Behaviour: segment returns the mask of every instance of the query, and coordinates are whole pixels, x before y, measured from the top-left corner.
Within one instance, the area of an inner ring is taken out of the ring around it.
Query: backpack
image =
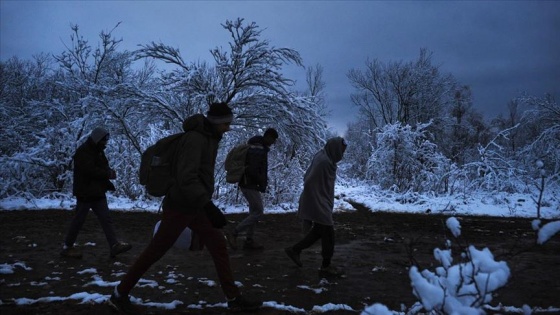
[[[246,167],[246,158],[247,152],[251,145],[246,143],[236,146],[228,152],[225,161],[224,165],[226,173],[226,182],[231,183],[238,183],[244,175]]]
[[[158,140],[155,144],[149,147],[142,153],[139,172],[139,178],[140,184],[145,186],[146,192],[151,195],[157,197],[161,197],[165,195],[174,182],[174,176],[173,172],[174,166],[174,160],[180,141],[177,141],[185,134],[184,132],[171,135]]]

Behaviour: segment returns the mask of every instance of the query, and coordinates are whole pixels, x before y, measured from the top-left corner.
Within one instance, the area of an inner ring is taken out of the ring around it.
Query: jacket
[[[186,119],[183,123],[183,128],[185,135],[179,140],[178,151],[176,155],[174,164],[175,182],[170,188],[163,200],[163,207],[173,209],[185,213],[193,214],[202,210],[203,206],[210,201],[214,191],[214,177],[215,163],[218,150],[218,146],[222,136],[215,134],[213,127],[205,116],[201,114],[197,114]]]
[[[268,157],[269,147],[264,144],[264,136],[255,136],[250,138],[248,142],[251,145],[247,152],[245,163],[247,167],[243,176],[238,185],[243,188],[247,188],[257,190],[265,193],[268,182]]]
[[[78,201],[93,201],[101,199],[105,197],[105,193],[110,190],[114,191],[115,187],[110,180],[111,172],[108,161],[103,150],[89,137],[83,144],[79,146],[73,158],[74,165],[73,180],[73,195],[77,197]]]
[[[332,213],[334,205],[334,188],[336,177],[337,164],[342,158],[344,151],[342,137],[336,137],[328,140],[323,149],[316,153],[311,163],[304,176],[304,187],[299,200],[298,215],[301,219],[313,221],[325,225],[333,225]]]

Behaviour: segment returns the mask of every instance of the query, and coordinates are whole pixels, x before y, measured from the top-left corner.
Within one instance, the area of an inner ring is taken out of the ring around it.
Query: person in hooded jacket
[[[95,213],[100,223],[109,244],[110,252],[110,256],[114,257],[119,254],[130,250],[132,246],[127,243],[118,241],[116,235],[110,215],[106,195],[106,191],[114,191],[115,187],[110,180],[116,178],[116,172],[109,167],[109,162],[104,153],[109,137],[109,133],[105,128],[97,127],[91,133],[85,142],[79,146],[73,158],[74,165],[73,180],[73,193],[77,200],[75,214],[71,222],[64,241],[63,249],[60,254],[62,257],[82,258],[82,253],[74,244],[85,221],[90,209]]]
[[[183,124],[184,135],[180,138],[174,164],[175,174],[175,182],[164,197],[162,208],[162,218],[158,229],[151,241],[122,278],[107,303],[120,312],[128,314],[137,314],[139,309],[130,302],[129,294],[145,272],[169,250],[186,227],[190,228],[199,237],[201,242],[208,250],[213,260],[220,284],[228,302],[228,308],[233,311],[251,311],[259,308],[263,302],[251,300],[243,296],[234,281],[225,237],[222,229],[227,223],[225,216],[211,200],[214,190],[214,172],[219,143],[224,133],[230,130],[230,124],[233,119],[233,113],[226,103],[212,103],[206,116],[199,114],[186,118]]]
[[[322,249],[321,253],[322,257],[322,262],[319,271],[320,276],[339,276],[343,274],[343,270],[331,265],[331,260],[334,253],[335,236],[334,229],[334,223],[332,214],[334,205],[334,187],[336,178],[337,164],[341,160],[346,149],[347,145],[344,139],[340,137],[335,137],[328,140],[323,149],[316,153],[311,163],[304,176],[304,187],[299,199],[298,216],[302,221],[305,236],[298,242],[295,245],[285,248],[285,252],[297,266],[302,267],[300,255],[303,250],[310,247],[321,238]]]
[[[260,250],[264,248],[263,245],[254,240],[254,232],[256,226],[263,215],[264,211],[263,202],[261,194],[265,192],[268,184],[268,154],[271,145],[275,143],[279,136],[277,131],[272,128],[268,128],[262,136],[258,135],[251,138],[247,142],[250,146],[247,152],[245,161],[246,167],[245,172],[238,185],[249,206],[249,215],[236,226],[231,233],[226,234],[227,238],[230,245],[233,249],[237,249],[237,239],[240,233],[245,233],[245,241],[243,245],[243,249],[252,250]]]

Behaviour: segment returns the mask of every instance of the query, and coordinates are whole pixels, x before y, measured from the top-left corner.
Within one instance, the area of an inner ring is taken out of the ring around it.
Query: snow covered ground
[[[369,186],[337,185],[336,190],[335,208],[339,211],[350,211],[354,209],[350,202],[360,203],[375,211],[385,211],[419,213],[442,213],[449,214],[447,225],[454,235],[460,234],[460,223],[452,216],[465,215],[484,215],[502,217],[516,217],[537,218],[537,206],[532,196],[520,194],[497,194],[481,193],[464,197],[457,196],[439,197],[410,194],[406,196],[379,191]],[[6,211],[56,209],[72,209],[76,202],[73,198],[27,200],[23,198],[9,198],[0,201],[0,209]],[[411,279],[423,301],[437,304],[439,294],[444,294],[441,287],[431,282],[430,277],[437,282],[442,280],[442,275],[424,275],[415,269],[411,269]],[[484,272],[496,282],[496,287],[505,285],[510,271],[504,262],[496,262],[490,252],[471,249],[471,255],[476,256],[478,264],[487,268]],[[21,305],[42,302],[69,300],[100,303],[104,302],[110,296],[81,292],[65,297],[46,297],[36,300],[22,298],[15,302]],[[133,201],[109,196],[109,205],[112,210],[131,211],[137,210],[148,211],[158,211],[160,202]],[[560,204],[554,195],[545,196],[545,202],[541,210],[541,219],[560,220]],[[540,221],[534,220],[534,229],[540,229],[539,239],[544,242],[560,231],[560,221],[552,222],[541,228]],[[313,312],[318,313],[336,310],[352,310],[348,305],[330,304],[314,306]],[[364,314],[399,314],[399,312],[388,310],[384,305],[374,304],[364,310]],[[134,298],[133,303],[167,309],[174,309],[179,301],[168,303],[147,302]],[[271,301],[267,301],[264,306],[296,313],[305,312],[305,310]],[[0,263],[0,274],[13,273],[16,268],[28,268],[23,261],[16,264]],[[265,208],[267,213],[282,213],[296,211],[297,205],[283,205]],[[437,258],[444,268],[453,268],[448,261],[450,253],[442,249]],[[218,205],[227,213],[238,213],[245,209],[245,205],[233,206]],[[202,302],[202,304],[189,305],[188,308],[215,307],[228,307],[224,302],[213,305]],[[105,281],[100,276],[90,285],[103,286],[114,286],[118,284]],[[448,273],[446,282],[458,282],[458,278],[454,279]],[[96,274],[96,270],[92,268],[80,272]],[[509,311],[523,313],[529,310],[519,309]],[[457,307],[461,307],[461,300],[457,298]],[[558,312],[559,308],[545,311]],[[206,285],[217,285],[210,282]]]

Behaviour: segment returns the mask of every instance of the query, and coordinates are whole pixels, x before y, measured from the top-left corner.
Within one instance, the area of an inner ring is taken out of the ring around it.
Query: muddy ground
[[[349,305],[353,311],[331,311],[326,314],[356,314],[375,302],[384,304],[392,310],[399,311],[409,308],[417,300],[412,292],[407,272],[411,263],[431,270],[438,265],[432,254],[434,247],[443,248],[445,240],[451,237],[445,226],[447,216],[435,214],[406,214],[371,212],[363,209],[335,214],[336,247],[333,262],[346,270],[346,278],[322,281],[317,271],[321,261],[319,243],[302,254],[303,267],[298,269],[282,250],[300,238],[300,225],[295,214],[267,214],[258,228],[257,237],[267,247],[262,251],[229,250],[236,280],[240,282],[243,294],[313,313],[313,306],[323,306],[329,303]],[[95,216],[91,212],[78,238],[85,256],[80,260],[60,258],[59,253],[66,228],[74,212],[57,210],[39,211],[0,211],[0,265],[24,262],[28,270],[16,266],[13,274],[0,274],[0,314],[112,314],[111,309],[102,302],[111,294],[112,286],[88,285],[96,275],[108,283],[116,282],[148,242],[159,214],[150,212],[112,212],[118,235],[133,245],[132,250],[113,259],[109,255],[104,235]],[[560,307],[560,235],[556,236],[543,245],[535,245],[535,233],[530,229],[530,219],[479,217],[459,217],[462,227],[462,240],[479,248],[488,247],[498,260],[505,260],[513,273],[506,286],[495,293],[491,305],[513,306],[519,308],[526,304],[532,307]],[[219,286],[208,286],[208,280],[217,280],[212,262],[207,252],[193,252],[173,249],[144,275],[145,279],[157,281],[159,287],[134,288],[131,295],[146,301],[166,303],[178,300],[184,303],[171,310],[154,307],[142,306],[143,313],[151,314],[226,314],[227,309],[218,305],[225,301]],[[68,299],[56,302],[38,302],[24,306],[15,305],[15,299],[27,298],[35,300],[44,297],[68,297],[78,292],[99,293],[97,302]],[[288,314],[290,310],[264,306],[257,314]],[[229,214],[230,228],[247,214]],[[170,274],[176,275],[176,282],[167,282]],[[81,271],[96,268],[96,274]]]

